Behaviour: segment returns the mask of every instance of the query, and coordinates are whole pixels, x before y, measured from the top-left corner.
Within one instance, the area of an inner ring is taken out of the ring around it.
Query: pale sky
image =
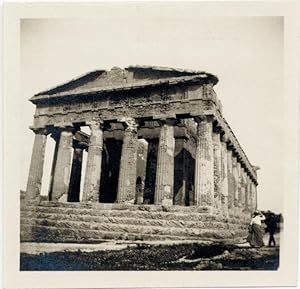
[[[121,12],[116,9],[105,11],[96,19],[27,19],[21,21],[21,56],[22,110],[22,154],[21,189],[25,189],[27,180],[34,134],[27,128],[33,123],[34,105],[27,100],[36,93],[62,83],[87,72],[98,69],[109,69],[114,66],[125,67],[131,65],[151,65],[202,70],[215,74],[219,77],[219,83],[214,87],[223,105],[223,114],[234,132],[251,163],[261,168],[258,174],[258,209],[270,209],[278,212],[282,212],[282,202],[283,190],[283,82],[283,19],[279,17],[201,17],[194,11],[182,10],[174,14],[165,9],[157,10],[155,16],[146,10],[133,8]]]

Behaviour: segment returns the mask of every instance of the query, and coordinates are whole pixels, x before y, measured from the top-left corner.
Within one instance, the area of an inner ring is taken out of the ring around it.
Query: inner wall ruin
[[[21,205],[21,241],[58,242],[95,242],[105,239],[158,240],[172,239],[235,240],[247,234],[246,227],[251,214],[257,207],[257,168],[251,164],[222,114],[222,106],[213,88],[218,82],[218,78],[210,73],[157,67],[134,66],[123,69],[115,67],[109,71],[97,70],[49,90],[34,95],[30,100],[36,107],[32,129],[35,135],[26,193]],[[47,198],[41,196],[41,191],[46,143],[51,136],[56,142],[53,158],[50,184]],[[87,161],[84,175],[82,163],[83,150],[87,151]],[[90,134],[83,132],[82,127],[90,127]]]

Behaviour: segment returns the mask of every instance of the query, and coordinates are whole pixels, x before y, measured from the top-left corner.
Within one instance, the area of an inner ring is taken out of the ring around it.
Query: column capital
[[[240,156],[236,149],[235,148],[234,146],[232,149],[233,154],[233,158],[234,156],[238,162],[240,158]]]
[[[216,121],[213,126],[213,130],[216,134],[217,133],[221,135],[225,134],[224,130],[223,130],[222,126],[220,126]]]
[[[104,126],[104,122],[100,119],[93,119],[95,120],[87,121],[86,124],[87,125],[91,128],[89,129],[93,130],[102,129]]]
[[[241,163],[241,171],[244,175],[246,172],[245,165],[242,161]]]
[[[203,115],[199,116],[195,116],[193,117],[195,122],[199,123],[202,122],[213,122],[215,120],[215,116],[213,115]]]
[[[44,135],[48,135],[49,133],[49,131],[46,127],[38,128],[32,126],[28,128],[30,128],[30,130],[31,130],[36,134]]]
[[[243,161],[243,159],[239,153],[237,153],[237,158],[240,163],[244,162]]]
[[[137,121],[136,122],[135,118],[129,117],[124,117],[117,120],[121,123],[122,123],[123,127],[124,127],[125,131],[130,132],[137,132],[137,131],[139,125]]]
[[[230,140],[231,139],[227,139],[227,147],[229,151],[234,152],[235,149],[234,146]]]
[[[161,126],[165,124],[169,125],[173,125],[173,126],[179,121],[175,118],[165,118],[167,119],[163,119],[157,120],[158,124]]]
[[[229,138],[227,134],[225,132],[221,132],[221,141],[225,143],[225,144],[229,142]]]

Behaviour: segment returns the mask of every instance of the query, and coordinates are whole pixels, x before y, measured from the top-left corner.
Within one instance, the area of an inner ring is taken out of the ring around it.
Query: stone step
[[[69,228],[60,227],[54,226],[41,226],[37,225],[33,226],[27,225],[22,225],[21,236],[22,242],[30,241],[41,242],[73,242],[83,242],[94,243],[100,242],[106,239],[125,240],[133,240],[131,241],[140,240],[146,241],[161,240],[191,240],[214,241],[218,240],[213,235],[193,236],[188,236],[151,234],[144,232],[129,232],[106,230],[101,231],[92,229],[77,229],[73,227]],[[222,238],[222,242],[237,240],[240,240],[245,237],[241,232],[237,232],[234,237],[226,238]],[[32,236],[34,236],[34,240],[32,240]]]
[[[31,211],[35,211],[39,213],[67,214],[85,215],[94,216],[124,217],[128,216],[128,214],[134,214],[134,218],[158,219],[184,221],[216,221],[233,223],[241,223],[241,219],[232,218],[225,220],[221,217],[204,213],[200,213],[192,212],[188,213],[179,211],[175,212],[153,211],[146,211],[142,206],[140,210],[123,210],[107,209],[83,208],[80,206],[70,208],[66,206],[62,206],[54,207],[41,205],[37,207],[31,206],[26,206],[22,208],[21,212]]]
[[[103,215],[98,216],[94,216],[81,214],[49,213],[42,212],[22,211],[21,214],[21,222],[29,222],[26,218],[35,218],[45,220],[54,220],[61,221],[59,220],[70,221],[80,221],[92,223],[106,223],[123,224],[143,226],[161,226],[165,227],[186,228],[205,229],[203,228],[220,229],[230,229],[228,230],[246,229],[246,226],[241,224],[236,224],[226,223],[219,221],[206,221],[174,220],[156,219],[142,218],[138,218],[131,212],[125,216],[120,217]]]
[[[199,240],[195,237],[180,236],[152,234],[138,233],[128,233],[112,231],[105,231],[81,229],[67,228],[62,228],[55,226],[38,226],[22,225],[21,238],[22,242],[32,241],[32,231],[35,237],[34,242],[60,242],[64,243],[68,242],[72,243],[76,242],[93,243],[98,243],[108,239],[121,240],[129,240],[133,241],[140,240],[154,241],[158,240]]]
[[[50,242],[98,242],[103,239],[142,240],[207,240],[222,241],[244,238],[247,234],[247,223],[244,218],[231,217],[225,220],[223,216],[210,214],[201,208],[176,206],[172,207],[167,207],[151,205],[100,204],[80,203],[42,202],[29,202],[21,204],[21,241]]]
[[[138,210],[155,212],[153,211],[163,211],[174,212],[179,211],[183,213],[188,213],[192,212],[201,213],[208,213],[207,207],[195,206],[182,206],[176,205],[172,206],[154,205],[153,204],[149,205],[139,205],[120,203],[96,203],[74,202],[68,202],[46,201],[41,201],[39,202],[29,202],[22,204],[25,206],[35,206],[37,205],[45,207],[53,207],[76,208],[85,208],[89,209],[108,210],[119,210],[134,211]]]
[[[173,206],[151,205],[141,205],[110,203],[94,203],[74,202],[70,202],[38,201],[40,202],[33,201],[21,203],[21,210],[34,209],[36,206],[41,207],[76,209],[88,209],[88,211],[99,211],[99,210],[103,211],[107,210],[112,211],[135,211],[150,212],[153,216],[153,212],[172,213],[181,214],[179,215],[187,214],[188,216],[199,215],[207,216],[207,218],[216,219],[220,219],[224,223],[224,216],[220,215],[212,215],[207,212],[207,207],[189,206],[181,206],[177,205]],[[237,215],[235,210],[229,210],[229,218],[231,223],[242,223],[240,222],[248,223],[252,217],[248,214],[242,213]]]
[[[68,228],[76,230],[86,230],[107,231],[142,234],[183,236],[204,238],[202,237],[212,237],[216,239],[230,238],[234,237],[238,230],[220,229],[217,230],[212,228],[194,229],[196,228],[187,228],[165,227],[161,225],[155,226],[143,226],[127,224],[111,223],[100,223],[79,221],[61,220],[30,219],[24,224],[32,224],[35,226],[48,226],[53,227],[64,228]]]
[[[34,210],[39,213],[41,212],[59,214],[74,214],[79,215],[102,216],[106,216],[125,217],[129,214],[134,214],[137,218],[166,219],[181,219],[185,220],[190,219],[199,220],[203,219],[204,220],[215,220],[217,216],[213,216],[205,214],[200,214],[194,213],[190,215],[184,213],[155,212],[141,211],[119,210],[107,210],[80,208],[51,207],[46,207],[40,206],[36,208],[26,208],[26,211],[32,211]]]

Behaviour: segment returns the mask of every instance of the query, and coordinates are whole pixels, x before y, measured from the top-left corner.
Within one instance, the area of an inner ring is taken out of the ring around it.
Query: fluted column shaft
[[[242,174],[241,169],[242,171],[241,164],[237,158],[237,207],[240,213],[241,210],[242,212]]]
[[[122,148],[121,157],[119,177],[118,185],[117,202],[120,203],[125,202],[129,202],[134,203],[135,199],[136,187],[136,176],[137,154],[138,144],[137,125],[133,119],[128,120],[124,122],[125,128]]]
[[[212,207],[214,199],[214,173],[213,140],[213,126],[211,118],[204,118],[199,121],[198,119],[197,132],[196,154],[195,163],[195,206],[207,206]]]
[[[256,203],[255,188],[254,184],[251,178],[249,178],[249,185],[251,192],[251,199],[252,209],[253,211],[256,210],[257,206]]]
[[[233,182],[233,186],[234,204],[234,208],[238,208],[238,175],[237,160],[235,156],[233,154],[232,159],[232,168]]]
[[[55,168],[56,168],[57,157],[59,145],[59,134],[58,136],[56,135],[55,137],[52,135],[55,141],[55,148],[53,156],[51,171],[50,181],[49,188],[48,196],[49,200],[52,200],[53,185],[54,181]]]
[[[255,210],[257,210],[258,203],[257,194],[257,187],[252,181],[252,186],[253,190],[252,188],[253,193],[254,205],[253,205]]]
[[[154,202],[156,204],[173,205],[174,180],[174,155],[175,147],[174,128],[173,123],[167,122],[162,122],[161,124],[159,140],[158,153],[157,161],[156,180]]]
[[[228,216],[228,174],[227,149],[227,145],[223,138],[222,140],[221,145],[221,191],[221,204],[224,216]]]
[[[254,211],[253,200],[251,185],[250,177],[247,174],[247,181],[246,179],[247,185],[247,195],[248,203],[248,207],[251,213],[252,212]]]
[[[246,204],[246,196],[245,179],[245,170],[242,166],[241,169],[241,177],[240,179],[241,183],[241,187],[240,196],[239,196],[242,212],[246,212],[247,211]]]
[[[229,150],[227,150],[227,170],[228,188],[228,208],[230,212],[233,209],[234,205],[234,193],[233,176],[233,172],[232,167],[233,169],[232,162],[232,152],[229,148]]]
[[[94,121],[89,123],[91,131],[86,167],[84,184],[83,195],[82,201],[87,202],[99,202],[100,192],[101,165],[102,161],[103,141],[103,131],[102,126],[100,121]]]
[[[64,195],[68,194],[70,174],[72,157],[72,153],[73,137],[72,128],[62,128],[60,135],[58,149],[57,153],[57,157],[53,179],[53,187],[52,191],[51,200],[57,201]]]
[[[46,144],[47,138],[47,132],[44,130],[36,130],[35,135],[32,153],[30,166],[28,179],[27,183],[26,194],[26,200],[34,200],[38,198],[40,194],[43,174],[44,161]]]
[[[251,211],[250,196],[248,182],[248,176],[246,171],[245,170],[244,176],[244,180],[245,196],[245,210],[246,212],[250,212]]]
[[[221,145],[220,136],[219,132],[214,132],[213,135],[214,158],[214,207],[217,212],[221,213],[221,178],[222,180],[221,171],[221,165],[222,167],[221,160]]]
[[[68,197],[68,201],[71,202],[79,202],[80,191],[81,175],[82,165],[83,149],[78,147],[75,147],[73,151],[73,158],[71,172],[69,188]]]

